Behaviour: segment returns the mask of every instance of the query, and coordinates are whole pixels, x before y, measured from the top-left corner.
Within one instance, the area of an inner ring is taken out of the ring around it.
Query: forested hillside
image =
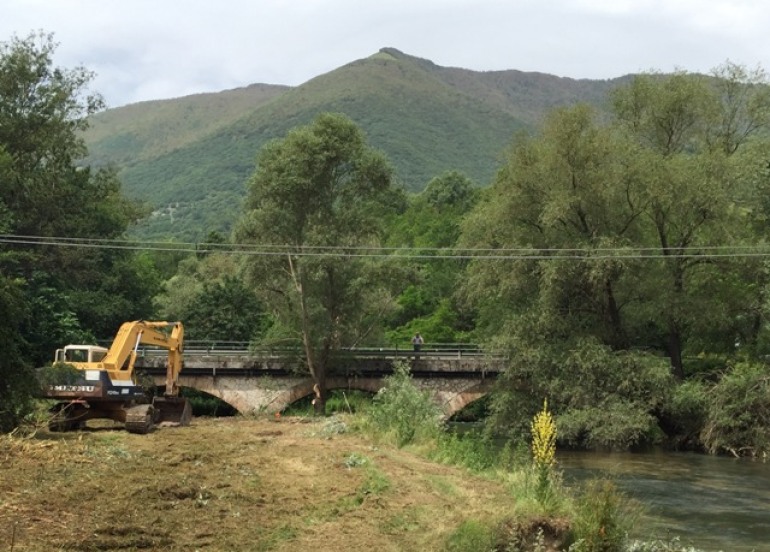
[[[387,47],[369,58],[357,60],[295,88],[267,85],[163,101],[140,103],[102,112],[92,118],[92,126],[85,136],[90,155],[87,161],[96,165],[115,164],[127,196],[147,202],[155,214],[137,226],[135,235],[157,238],[172,237],[192,241],[204,239],[212,230],[228,235],[233,223],[232,214],[244,196],[246,179],[254,171],[256,154],[266,141],[283,136],[291,128],[308,123],[320,112],[342,112],[362,128],[372,146],[382,150],[394,166],[396,183],[411,191],[421,191],[430,179],[452,169],[462,172],[478,186],[487,186],[501,162],[503,150],[518,132],[532,129],[549,109],[582,101],[603,107],[608,90],[624,79],[613,81],[576,80],[519,71],[477,72],[464,69],[442,67]]]

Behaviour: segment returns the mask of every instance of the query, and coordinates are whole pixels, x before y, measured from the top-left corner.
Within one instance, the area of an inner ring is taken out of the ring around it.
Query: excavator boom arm
[[[125,379],[133,379],[135,358],[137,350],[140,345],[151,345],[161,347],[168,351],[168,361],[166,381],[166,395],[175,397],[178,393],[177,380],[182,368],[182,358],[184,331],[182,322],[149,322],[141,321],[125,322],[118,331],[112,344],[102,362],[103,369],[108,371],[113,377]]]

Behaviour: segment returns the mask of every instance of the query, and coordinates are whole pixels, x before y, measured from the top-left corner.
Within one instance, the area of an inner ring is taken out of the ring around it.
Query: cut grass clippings
[[[285,417],[271,420],[239,418],[195,419],[189,428],[163,428],[148,435],[136,435],[109,427],[56,435],[41,430],[32,437],[0,436],[0,544],[19,552],[134,550],[189,551],[276,550],[364,551],[445,550],[452,537],[480,520],[489,520],[490,526],[513,512],[513,499],[504,485],[469,473],[460,468],[433,463],[410,452],[383,445],[374,446],[359,434],[328,431],[328,422]]]

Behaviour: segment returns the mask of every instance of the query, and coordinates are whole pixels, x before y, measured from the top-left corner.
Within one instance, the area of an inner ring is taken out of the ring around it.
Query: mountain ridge
[[[196,240],[213,231],[227,233],[231,228],[248,180],[254,170],[258,151],[267,141],[281,137],[292,128],[309,123],[319,113],[329,111],[344,113],[362,128],[371,145],[383,151],[395,167],[396,183],[411,191],[420,191],[431,178],[450,170],[460,170],[480,186],[488,185],[500,164],[501,155],[516,133],[533,129],[549,109],[585,101],[602,111],[609,90],[627,77],[598,81],[511,70],[482,72],[453,67],[444,67],[388,46],[367,57],[350,62],[295,87],[260,83],[230,90],[131,104],[96,114],[85,137],[90,152],[87,163],[117,167],[126,195],[150,203],[155,213],[134,230],[139,237],[169,237]]]

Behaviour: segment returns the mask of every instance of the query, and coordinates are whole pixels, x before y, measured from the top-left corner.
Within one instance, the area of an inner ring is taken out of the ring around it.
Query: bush
[[[28,383],[34,381],[32,371],[25,368],[20,368],[17,374],[4,374],[0,370],[0,434],[10,432],[16,428],[30,416],[34,413],[33,395],[35,391],[35,385]]]
[[[567,343],[548,343],[514,349],[512,353],[513,362],[498,380],[496,393],[492,400],[492,414],[490,421],[494,429],[514,437],[528,431],[522,420],[529,420],[539,407],[532,397],[547,397],[556,417],[556,422],[560,429],[559,443],[577,447],[625,449],[659,439],[660,431],[652,412],[658,412],[665,403],[673,382],[666,360],[646,353],[614,351],[590,338]]]
[[[395,434],[397,445],[401,447],[413,441],[419,435],[426,437],[434,437],[438,435],[441,419],[441,412],[439,408],[433,401],[429,393],[420,390],[413,384],[408,364],[404,362],[397,362],[394,366],[394,373],[384,379],[384,386],[374,398],[372,407],[369,411],[369,418],[373,426],[381,432],[386,434],[391,433]]]
[[[633,509],[630,502],[619,492],[611,481],[605,480],[595,480],[587,483],[577,501],[577,511],[574,519],[573,534],[576,540],[569,550],[573,552],[621,552],[626,544],[628,530],[632,528],[638,516],[638,512]]]
[[[72,385],[83,378],[83,372],[70,364],[62,362],[55,362],[52,365],[37,369],[37,380],[42,390],[54,385]]]
[[[0,324],[0,392],[0,433],[10,432],[20,424],[33,410],[33,397],[39,389],[33,371],[22,353],[23,340],[21,336],[20,321],[26,318],[27,313],[21,290],[21,284],[0,274],[0,310],[3,314]]]
[[[766,366],[755,363],[740,363],[734,367],[714,386],[708,403],[706,421],[701,437],[706,448],[710,453],[728,452],[736,456],[761,456],[770,453],[770,381],[770,372]]]
[[[329,391],[326,401],[326,413],[332,415],[336,413],[355,413],[365,411],[371,404],[373,395],[364,391],[352,390],[334,389]],[[313,404],[314,395],[309,395],[287,406],[283,414],[291,416],[314,416],[315,412]]]
[[[514,450],[509,442],[502,447],[485,433],[473,431],[460,434],[449,432],[442,432],[436,441],[436,448],[429,453],[430,459],[450,464],[459,465],[476,472],[481,472],[492,469],[500,469],[509,470],[518,465],[523,465],[529,451]]]
[[[708,405],[708,392],[710,385],[700,380],[694,379],[682,382],[674,388],[669,399],[662,412],[661,422],[669,436],[673,438],[677,448],[694,449],[701,449],[700,435],[706,420]]]
[[[612,398],[597,406],[568,410],[557,418],[557,424],[560,429],[559,441],[572,446],[579,446],[595,449],[627,449],[638,443],[652,441],[657,428],[657,421],[643,406],[633,402],[626,402],[616,398]]]

